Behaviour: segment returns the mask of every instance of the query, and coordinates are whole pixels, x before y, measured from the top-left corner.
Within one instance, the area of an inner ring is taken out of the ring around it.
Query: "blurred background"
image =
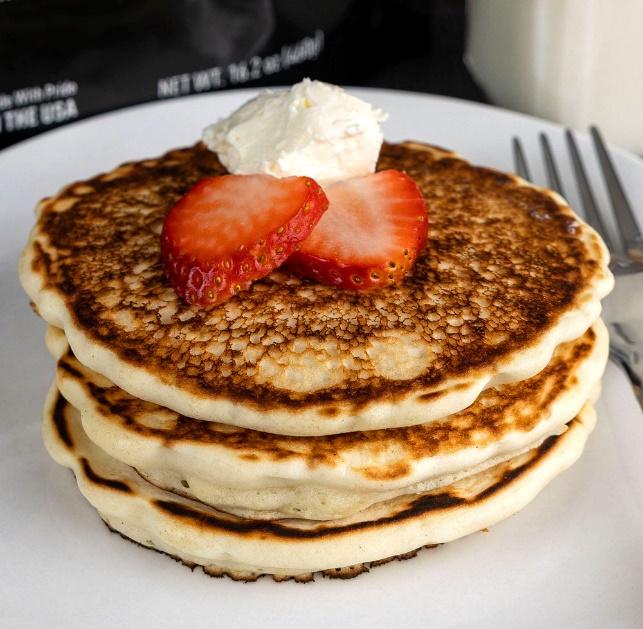
[[[549,118],[579,128],[597,122],[612,142],[643,153],[643,0],[469,0],[412,0],[326,0],[317,3],[298,0],[41,0],[0,0],[0,149],[57,126],[103,112],[140,103],[244,87],[292,84],[305,76],[344,85],[382,87],[432,93],[496,104]]]

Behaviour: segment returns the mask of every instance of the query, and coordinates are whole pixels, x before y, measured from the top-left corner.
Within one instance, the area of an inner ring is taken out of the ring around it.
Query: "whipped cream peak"
[[[210,150],[216,152],[223,165],[233,174],[265,173],[278,177],[305,175],[324,182],[373,173],[383,139],[380,124],[387,118],[387,114],[336,86],[307,78],[284,91],[266,91],[243,105],[229,116],[206,128],[203,134],[203,140]]]

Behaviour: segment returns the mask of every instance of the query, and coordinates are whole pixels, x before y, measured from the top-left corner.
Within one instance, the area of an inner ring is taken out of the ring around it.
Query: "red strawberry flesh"
[[[312,179],[305,177],[275,178],[268,175],[226,175],[202,179],[172,208],[165,220],[161,236],[161,253],[166,274],[178,294],[186,301],[203,305],[223,302],[280,266],[310,233],[327,207],[328,201],[320,186]]]
[[[426,244],[428,221],[425,203],[418,187],[412,179],[400,171],[388,170],[342,181],[324,187],[329,201],[329,208],[311,234],[288,260],[289,267],[301,274],[325,283],[351,289],[366,290],[398,283],[410,269]]]

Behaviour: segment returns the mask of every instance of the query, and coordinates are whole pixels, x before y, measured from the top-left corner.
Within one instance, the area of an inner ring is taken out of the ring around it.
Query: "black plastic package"
[[[461,47],[463,15],[462,2],[451,0],[364,1],[356,0],[330,0],[306,2],[299,0],[53,0],[0,0],[0,148],[67,122],[138,103],[234,88],[292,84],[307,76],[340,84],[387,86],[480,97],[469,78],[462,79]]]

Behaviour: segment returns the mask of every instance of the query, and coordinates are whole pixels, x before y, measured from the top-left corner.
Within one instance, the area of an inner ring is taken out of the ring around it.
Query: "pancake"
[[[453,485],[418,495],[401,497],[375,505],[355,516],[328,522],[304,520],[258,521],[224,514],[202,504],[159,489],[148,483],[132,468],[111,457],[90,441],[83,431],[78,415],[53,386],[45,405],[43,431],[45,443],[52,457],[59,463],[73,470],[81,492],[96,509],[108,526],[140,544],[169,554],[192,566],[199,565],[214,575],[230,574],[236,578],[254,579],[263,574],[271,574],[281,579],[291,576],[309,580],[312,573],[325,570],[346,574],[358,572],[371,562],[410,552],[423,546],[447,542],[490,526],[517,512],[535,498],[542,488],[578,458],[595,423],[595,413],[587,404],[562,435],[549,438],[537,448]]]
[[[81,411],[83,429],[94,443],[118,460],[127,463],[153,484],[237,515],[259,519],[291,517],[321,520],[347,517],[377,502],[412,493],[423,492],[453,483],[535,447],[552,434],[559,434],[568,422],[576,416],[597,387],[608,357],[608,334],[600,319],[579,339],[559,346],[547,367],[531,379],[484,391],[472,407],[441,420],[411,427],[315,437],[293,437],[264,433],[185,417],[160,406],[138,400],[83,365],[74,357],[61,330],[50,328],[46,343],[57,360],[57,386],[68,401]]]
[[[401,285],[372,292],[349,292],[277,271],[224,304],[206,309],[182,304],[164,276],[159,256],[159,236],[163,218],[176,201],[200,178],[225,172],[215,155],[200,145],[170,152],[161,158],[123,165],[109,173],[70,186],[39,205],[37,222],[20,262],[20,279],[44,320],[63,329],[78,360],[134,396],[164,406],[186,416],[273,433],[313,436],[427,423],[468,407],[485,388],[532,377],[547,365],[557,345],[580,337],[600,313],[600,300],[612,287],[607,251],[597,234],[579,219],[557,194],[530,185],[514,176],[471,165],[451,152],[416,143],[384,144],[377,167],[403,169],[419,184],[427,202],[431,226],[427,247]]]

